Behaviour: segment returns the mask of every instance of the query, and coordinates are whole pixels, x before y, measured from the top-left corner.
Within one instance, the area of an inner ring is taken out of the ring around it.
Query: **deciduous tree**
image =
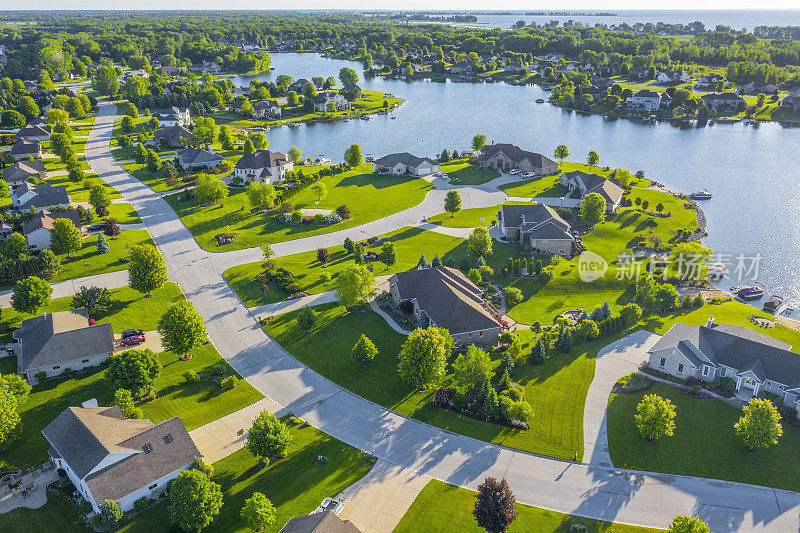
[[[584,196],[580,204],[580,213],[581,217],[587,225],[592,226],[602,223],[605,219],[606,209],[606,201],[599,193],[589,193]]]
[[[247,435],[246,444],[247,449],[255,456],[266,462],[270,459],[283,456],[292,440],[286,425],[272,414],[265,410],[263,410],[254,421]]]
[[[91,287],[81,286],[79,290],[73,297],[70,304],[72,309],[79,309],[86,308],[90,317],[94,317],[107,311],[111,305],[111,299],[108,289],[94,286]]]
[[[569,157],[569,150],[566,144],[562,144],[557,146],[554,152],[554,156],[559,159],[562,164],[565,158]]]
[[[193,348],[207,342],[207,333],[203,319],[188,300],[182,300],[170,305],[160,319],[158,325],[158,330],[161,335],[163,347],[177,354],[186,355]]]
[[[711,533],[708,525],[697,517],[685,515],[678,515],[673,520],[667,530],[667,533]]]
[[[351,355],[364,369],[368,366],[378,353],[376,346],[366,335],[362,334],[354,346]]]
[[[768,399],[753,398],[743,409],[743,414],[734,425],[735,432],[742,440],[748,449],[752,451],[761,448],[766,448],[771,445],[776,445],[783,432],[780,415],[775,405]]]
[[[467,351],[458,355],[453,363],[453,380],[461,387],[467,389],[478,387],[491,377],[492,373],[492,368],[491,359],[485,351],[472,344]]]
[[[473,256],[484,258],[487,256],[492,254],[492,241],[487,228],[483,227],[476,227],[469,236],[468,241],[468,249]]]
[[[155,246],[148,244],[140,244],[132,247],[130,252],[129,275],[129,285],[134,289],[142,293],[147,293],[148,298],[152,295],[152,291],[161,287],[167,282],[168,278],[166,265],[163,257],[160,252]]]
[[[169,510],[171,521],[179,527],[187,531],[200,531],[210,524],[219,512],[223,502],[223,498],[220,485],[212,481],[202,472],[198,470],[191,469],[180,472],[170,488],[169,501]]]
[[[453,189],[446,193],[444,206],[446,211],[451,213],[451,219],[457,212],[461,211],[462,201],[461,197],[458,191]]]
[[[474,152],[480,152],[481,148],[487,144],[487,139],[486,135],[482,134],[477,134],[473,137],[471,146]]]
[[[162,367],[157,355],[151,349],[132,349],[124,352],[112,354],[108,359],[108,369],[106,373],[106,378],[114,389],[125,389],[138,396],[152,391],[155,380],[160,374]]]
[[[452,353],[455,347],[454,342],[448,331],[440,327],[432,326],[427,328],[417,328],[412,332],[402,346],[399,358],[398,370],[402,379],[410,385],[420,389],[438,385],[445,375],[447,359]]]
[[[364,265],[354,264],[346,267],[340,272],[336,279],[336,289],[339,300],[345,307],[351,307],[364,301],[375,289],[375,280],[374,276]]]
[[[49,305],[52,289],[47,282],[36,276],[30,276],[18,282],[15,286],[11,299],[12,308],[22,313],[36,314],[40,308]]]
[[[505,533],[510,525],[516,520],[517,515],[515,498],[505,479],[498,482],[494,477],[487,477],[478,488],[477,499],[473,513],[479,526],[491,533]]]
[[[672,436],[675,428],[675,421],[676,413],[674,404],[669,400],[655,394],[649,394],[644,396],[637,406],[637,413],[634,418],[637,427],[644,438],[651,442],[663,436]]]
[[[69,259],[73,253],[79,251],[82,247],[82,235],[80,231],[69,218],[60,218],[53,221],[53,228],[50,233],[50,247],[54,254],[66,254]]]
[[[276,522],[276,518],[277,511],[269,499],[263,493],[255,492],[245,502],[240,512],[240,517],[247,527],[255,531],[260,531]]]

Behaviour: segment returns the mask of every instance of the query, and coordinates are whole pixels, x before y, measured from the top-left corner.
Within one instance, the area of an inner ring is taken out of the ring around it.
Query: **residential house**
[[[650,78],[649,73],[649,67],[632,67],[629,71],[627,76],[629,80],[646,80]]]
[[[312,97],[314,104],[314,111],[321,112],[327,111],[328,104],[331,103],[336,107],[337,111],[345,110],[351,108],[351,104],[343,95],[338,92],[328,91],[321,91]]]
[[[652,112],[656,112],[668,105],[667,100],[662,99],[662,95],[666,95],[666,93],[660,93],[646,89],[638,90],[633,96],[627,98],[626,103],[627,107],[639,109],[647,109]],[[667,97],[669,102],[671,102],[671,98]]]
[[[44,141],[49,140],[52,133],[52,128],[48,125],[44,125],[30,123],[21,129],[16,134],[17,139],[23,139],[29,141]]]
[[[156,424],[146,419],[126,419],[119,407],[96,407],[96,400],[85,407],[68,407],[43,429],[42,433],[50,445],[48,453],[56,467],[64,470],[68,478],[86,501],[90,503],[94,512],[100,513],[103,500],[115,500],[123,511],[134,509],[134,503],[141,498],[156,498],[166,490],[168,482],[193,465],[195,458],[202,456],[180,419],[176,417]]]
[[[282,108],[275,100],[268,100],[266,101],[252,102],[254,110],[254,116],[260,118],[265,118],[280,119],[282,115]]]
[[[60,375],[68,368],[74,371],[99,365],[108,359],[114,352],[114,333],[109,323],[89,325],[89,316],[86,308],[45,314],[22,321],[19,328],[12,333],[13,343],[18,345],[17,373],[25,377],[30,384],[38,383],[37,373],[50,377]]]
[[[781,106],[787,107],[789,109],[795,112],[800,112],[800,96],[786,96],[781,102]]]
[[[387,155],[378,159],[373,162],[374,166],[375,172],[383,174],[391,174],[398,175],[408,173],[417,176],[424,176],[432,174],[439,171],[439,164],[431,159],[418,157],[406,152]]]
[[[530,249],[537,253],[545,253],[569,258],[572,253],[575,240],[571,230],[571,226],[550,207],[538,203],[526,205],[503,205],[497,215],[497,227],[508,241],[517,242],[526,249]]]
[[[191,124],[191,116],[189,108],[180,108],[176,106],[173,106],[169,108],[158,110],[151,115],[159,120],[159,124],[163,127],[178,126],[187,126]]]
[[[201,64],[197,65],[192,65],[189,69],[190,71],[197,72],[208,73],[213,75],[222,73],[222,67],[215,62],[206,60],[203,60]]]
[[[557,61],[566,58],[564,54],[549,53],[542,56],[540,56],[540,59],[551,62],[553,61]]]
[[[175,153],[175,162],[185,171],[193,171],[205,169],[215,168],[224,161],[223,157],[208,150],[192,147],[188,147]]]
[[[477,157],[477,164],[482,168],[493,168],[506,171],[515,168],[541,176],[557,174],[559,170],[558,164],[541,154],[526,151],[513,144],[501,143],[484,146]]]
[[[715,88],[720,81],[723,82],[723,87],[727,87],[728,85],[727,79],[723,76],[712,74],[711,75],[699,76],[694,88],[703,89]]]
[[[257,150],[252,154],[244,154],[237,162],[234,169],[234,175],[242,179],[245,184],[249,184],[250,182],[273,183],[284,179],[286,171],[292,171],[294,162],[284,154],[279,152],[272,152],[268,150]]]
[[[708,108],[715,109],[719,113],[737,113],[743,110],[746,106],[745,100],[740,96],[733,92],[725,92],[723,93],[711,93],[701,95],[701,98]]]
[[[154,144],[158,144],[173,147],[179,147],[195,143],[196,140],[192,132],[182,126],[177,125],[173,126],[168,126],[154,132],[153,137]]]
[[[683,70],[673,71],[668,70],[661,72],[656,76],[656,80],[661,83],[689,83],[691,80],[691,75]]]
[[[123,72],[122,79],[133,78],[142,78],[146,79],[149,78],[149,74],[146,70],[142,69],[137,69],[135,70],[131,70],[124,73]]]
[[[450,68],[450,72],[455,75],[464,76],[472,76],[474,72],[474,67],[472,63],[465,61],[460,61],[452,64]]]
[[[9,153],[13,156],[16,161],[20,161],[29,158],[29,157],[40,158],[43,154],[41,145],[39,141],[18,140],[11,148]]]
[[[611,88],[615,83],[615,81],[608,77],[592,75],[588,77],[589,82],[593,85],[602,90],[607,90]]]
[[[317,512],[304,516],[291,518],[278,533],[361,533],[359,529],[349,520],[344,521],[332,511],[325,511],[323,512]]]
[[[572,171],[574,172],[563,173],[559,178],[560,184],[569,190],[571,194],[576,193],[582,198],[586,195],[592,193],[600,194],[606,200],[607,212],[611,213],[620,205],[624,190],[615,179],[606,179],[605,177],[592,173],[587,173],[580,171]]]
[[[47,177],[47,173],[44,162],[40,160],[33,160],[31,161],[19,161],[2,169],[2,178],[10,187],[15,188],[23,183],[33,179],[43,179]]]
[[[51,212],[47,210],[40,210],[29,220],[22,225],[22,233],[26,238],[30,249],[35,250],[50,249],[51,241],[51,231],[53,230],[55,220],[62,219],[70,220],[76,228],[81,228],[80,218],[76,209],[68,209],[63,211]]]
[[[410,306],[409,311],[418,324],[424,327],[434,325],[447,329],[453,338],[457,346],[482,345],[497,345],[502,325],[498,314],[483,297],[482,290],[457,269],[440,266],[396,273],[390,279],[390,292],[396,306]]]
[[[162,74],[169,77],[172,77],[180,75],[182,71],[179,67],[168,65],[167,66],[163,66],[159,69]]]
[[[310,80],[304,78],[300,78],[292,83],[288,86],[287,91],[293,91],[298,94],[302,94],[304,86],[308,83],[310,83]]]
[[[69,204],[70,200],[65,185],[53,186],[50,183],[34,184],[28,182],[24,182],[11,192],[12,210],[22,211],[29,210],[32,206],[39,210],[49,210],[56,206],[65,206]]]
[[[751,94],[756,95],[760,93],[763,93],[767,95],[774,95],[779,93],[779,89],[776,85],[772,84],[766,84],[758,82],[751,82],[741,87],[739,94]]]
[[[681,378],[693,378],[707,382],[713,382],[723,378],[735,380],[735,394],[746,401],[763,393],[774,394],[785,405],[800,411],[800,354],[790,351],[791,345],[745,327],[715,323],[712,315],[705,325],[677,324],[671,327],[649,351],[648,367]]]

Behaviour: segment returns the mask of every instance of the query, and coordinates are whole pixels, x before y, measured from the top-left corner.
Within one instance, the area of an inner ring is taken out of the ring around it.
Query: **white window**
[[[703,375],[706,376],[707,376],[709,372],[709,368],[708,366],[704,366],[703,369]]]
[[[678,374],[682,374],[683,373],[684,365],[679,363],[677,371]]]
[[[662,357],[660,360],[659,366],[662,368],[665,366],[665,358]]]
[[[157,483],[154,484],[148,487],[148,490],[152,490],[157,487]]]

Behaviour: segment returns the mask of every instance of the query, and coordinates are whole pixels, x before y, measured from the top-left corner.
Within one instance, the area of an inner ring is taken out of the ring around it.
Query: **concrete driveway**
[[[134,346],[123,346],[119,343],[123,340],[121,334],[117,333],[114,334],[115,338],[114,345],[115,343],[115,353],[121,352],[132,349],[149,349],[156,353],[164,351],[162,344],[161,337],[158,331],[152,330],[154,331],[145,331],[145,342]]]

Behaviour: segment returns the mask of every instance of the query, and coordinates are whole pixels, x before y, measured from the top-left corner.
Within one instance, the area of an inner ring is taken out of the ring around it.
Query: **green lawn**
[[[436,480],[431,480],[419,494],[394,531],[396,533],[414,533],[422,531],[429,533],[457,531],[463,533],[481,533],[485,530],[478,527],[472,512],[475,504],[475,492]],[[516,521],[509,527],[508,532],[568,533],[572,524],[580,524],[585,526],[588,533],[636,533],[655,532],[660,530],[606,522],[574,516],[518,503],[516,507],[518,515]]]
[[[334,209],[346,203],[351,209],[352,218],[335,225],[287,225],[277,221],[272,215],[254,215],[250,213],[250,206],[245,190],[231,191],[230,196],[217,205],[202,207],[197,200],[185,202],[178,199],[182,194],[168,196],[167,200],[204,248],[214,251],[246,248],[269,242],[276,242],[336,231],[369,222],[412,207],[422,202],[431,187],[427,181],[418,178],[399,176],[387,176],[372,174],[370,164],[363,164],[358,169],[323,178],[322,182],[327,186],[328,195],[319,202],[319,209]],[[290,199],[296,209],[317,207],[314,202],[316,198],[310,190],[306,189]],[[214,235],[223,232],[231,232],[240,234],[233,244],[222,247],[217,246]]]
[[[609,340],[579,346],[570,354],[560,354],[550,357],[543,366],[522,365],[512,378],[525,386],[527,400],[532,404],[535,414],[530,430],[522,431],[465,417],[454,412],[434,407],[432,403],[433,390],[417,391],[402,382],[397,372],[397,355],[405,337],[391,329],[381,317],[372,311],[348,313],[342,306],[328,304],[316,307],[318,322],[310,336],[298,330],[295,312],[276,317],[266,328],[267,332],[290,353],[311,368],[350,391],[378,404],[444,429],[504,446],[561,458],[572,458],[577,450],[579,458],[583,452],[582,416],[586,392],[595,372],[592,354]],[[350,351],[363,331],[378,347],[378,356],[365,371],[350,356]],[[525,355],[532,349],[532,334],[523,330],[521,337]],[[499,353],[493,356],[495,369],[500,362]],[[448,386],[452,378],[449,372],[442,385]]]
[[[710,399],[702,400],[688,397],[672,386],[658,383],[646,393],[654,393],[671,400],[676,406],[676,428],[673,437],[664,437],[652,443],[645,442],[632,422],[636,406],[642,397],[641,393],[612,395],[609,402],[608,421],[609,449],[614,466],[620,467],[720,479],[774,487],[795,491],[800,490],[800,466],[796,459],[800,451],[800,429],[784,424],[784,433],[778,445],[750,454],[735,434],[733,425],[741,415],[741,411],[719,400]]]
[[[567,192],[558,184],[560,175],[553,175],[521,180],[502,185],[498,187],[510,196],[524,197],[528,198],[539,197],[562,197]],[[579,171],[607,176],[614,170],[597,167],[590,167],[584,164],[571,162],[560,163],[560,172],[568,172]],[[631,183],[632,186],[646,187],[650,187],[650,181],[645,179],[641,180],[634,179]]]
[[[62,265],[59,273],[51,282],[99,274],[127,269],[128,248],[137,244],[146,243],[152,244],[149,232],[145,229],[122,231],[116,239],[105,237],[109,246],[109,250],[105,255],[97,252],[97,234],[83,238],[83,248],[71,258],[67,260],[66,255],[58,256]],[[111,204],[122,206],[122,211],[131,204]]]
[[[132,204],[125,202],[116,202],[118,203],[113,203],[108,206],[109,215],[107,217],[115,218],[118,224],[136,224],[141,223],[141,219]],[[98,217],[98,221],[103,220]]]
[[[269,532],[278,532],[290,518],[309,514],[327,497],[332,497],[364,476],[368,471],[367,461],[358,450],[332,438],[311,426],[303,427],[294,424],[289,430],[293,440],[288,450],[288,457],[262,469],[247,449],[243,449],[213,464],[214,472],[212,479],[221,485],[223,493],[223,505],[213,524],[203,531],[214,532],[242,532],[249,531],[241,521],[240,512],[245,500],[255,492],[262,492],[271,500],[277,511],[275,524],[263,530]],[[125,525],[118,531],[127,533],[180,532],[179,528],[171,525],[166,500],[137,516],[133,522]],[[320,454],[329,460],[325,466],[314,465]]]
[[[65,186],[72,202],[89,202],[89,189],[83,186],[86,179],[90,180],[92,186],[100,185],[107,189],[112,199],[121,198],[121,194],[96,176],[96,174],[89,172],[84,180],[76,183],[70,180],[68,175],[55,176],[46,178],[47,182],[54,186],[63,185]]]
[[[503,207],[499,205],[480,208],[465,209],[453,214],[445,212],[429,217],[428,221],[446,227],[454,227],[467,228],[481,226],[493,226],[496,220],[498,211]],[[526,205],[529,202],[516,201],[508,202],[502,205]]]
[[[496,170],[492,169],[482,169],[474,167],[466,160],[457,160],[451,162],[440,164],[440,172],[448,172],[448,178],[452,181],[456,178],[459,180],[454,182],[461,185],[481,185],[499,177],[500,173]]]

